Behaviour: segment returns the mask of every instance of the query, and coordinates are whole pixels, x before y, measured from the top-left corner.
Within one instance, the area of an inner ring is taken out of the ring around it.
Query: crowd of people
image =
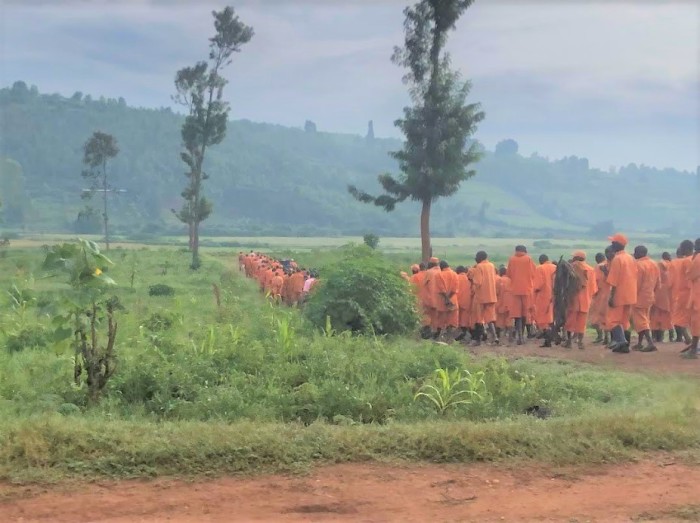
[[[526,338],[541,338],[545,348],[558,343],[569,349],[575,343],[579,349],[584,349],[584,336],[588,325],[596,332],[595,344],[604,344],[614,352],[629,353],[630,349],[653,353],[664,339],[686,344],[681,353],[684,358],[697,358],[700,333],[700,240],[681,242],[673,259],[666,251],[658,262],[651,259],[645,245],[635,247],[632,255],[628,251],[628,238],[622,234],[614,234],[605,252],[595,255],[595,265],[588,264],[586,252],[577,250],[566,260],[553,261],[543,254],[536,265],[523,245],[517,246],[507,265],[496,268],[483,250],[477,253],[472,267],[458,266],[453,270],[445,260],[432,257],[427,264],[413,265],[410,274],[402,274],[414,288],[422,314],[423,338],[471,341],[475,347],[484,343],[499,344],[503,339],[521,346]],[[637,333],[636,344],[631,347],[632,329]]]
[[[247,277],[255,279],[258,283],[261,292],[270,297],[274,302],[294,307],[302,305],[318,279],[318,273],[313,270],[306,270],[298,265],[293,259],[287,260],[278,260],[260,253],[251,252],[247,254],[239,253],[239,270],[245,273]]]

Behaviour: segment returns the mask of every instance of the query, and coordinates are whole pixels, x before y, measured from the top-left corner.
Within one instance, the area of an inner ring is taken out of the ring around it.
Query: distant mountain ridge
[[[82,145],[96,129],[115,135],[121,151],[111,167],[112,184],[128,192],[112,199],[114,232],[125,234],[180,234],[184,229],[170,211],[180,206],[184,167],[179,158],[181,117],[168,109],[130,108],[123,99],[95,100],[78,92],[71,97],[43,94],[19,81],[10,88],[0,89],[0,156],[14,160],[0,163],[0,200],[23,200],[22,209],[5,218],[4,227],[49,232],[76,231],[78,212],[86,206],[79,196],[84,185],[81,175]],[[214,204],[214,212],[204,225],[203,234],[236,235],[352,235],[374,232],[380,235],[413,236],[418,234],[418,206],[404,203],[392,213],[354,201],[345,189],[351,183],[368,190],[378,190],[377,174],[398,169],[388,152],[400,148],[398,140],[335,134],[243,121],[231,121],[225,141],[212,149],[204,168],[211,178],[206,181],[206,192]],[[700,174],[630,165],[612,173],[589,168],[587,159],[571,157],[553,162],[535,155],[526,158],[517,154],[517,143],[502,143],[495,152],[487,152],[476,167],[477,176],[466,182],[456,196],[440,201],[434,206],[432,229],[435,236],[547,236],[600,234],[613,227],[629,230],[678,234],[699,229]]]

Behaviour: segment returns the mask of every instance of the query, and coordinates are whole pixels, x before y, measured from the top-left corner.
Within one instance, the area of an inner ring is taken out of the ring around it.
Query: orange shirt
[[[637,260],[637,300],[636,307],[640,308],[650,308],[654,303],[655,297],[655,293],[659,286],[660,276],[659,266],[647,256]]]
[[[552,300],[554,275],[556,271],[556,266],[549,261],[548,261],[536,267],[536,272],[534,288],[535,296],[535,306],[537,309],[546,310],[549,306]]]
[[[634,305],[637,301],[637,265],[635,260],[628,252],[621,251],[616,254],[611,263],[609,273],[607,279],[608,284],[616,288],[614,300],[615,307],[627,305]]]
[[[471,309],[472,295],[471,297],[472,289],[471,290],[472,284],[468,277],[466,273],[462,273],[457,275],[458,286],[457,297],[457,302],[460,309]]]
[[[289,277],[289,290],[292,296],[296,294],[302,294],[303,290],[305,279],[303,272],[296,272]]]
[[[474,301],[479,304],[489,304],[497,302],[496,289],[496,278],[495,267],[489,260],[480,261],[474,268],[473,275]]]
[[[535,287],[536,267],[529,255],[522,252],[516,252],[508,261],[507,271],[506,275],[510,278],[511,282],[512,293],[516,296],[527,295],[531,295]]]
[[[444,294],[448,296],[451,294],[450,303],[456,307],[457,303],[458,281],[457,274],[449,267],[439,272],[436,278],[436,284],[435,288],[437,293],[435,297],[436,309],[443,311],[449,310],[445,302],[443,295]]]
[[[413,292],[417,295],[419,295],[424,281],[425,275],[425,271],[420,271],[411,275],[409,278],[409,282],[412,286]]]
[[[671,289],[670,262],[663,260],[658,262],[659,274],[660,274],[659,281],[659,285],[655,293],[654,302],[654,307],[662,311],[671,312]]]
[[[497,282],[497,313],[503,314],[508,312],[510,309],[510,301],[512,296],[511,281],[508,276],[500,276]]]
[[[690,284],[690,290],[688,303],[688,307],[693,311],[700,311],[700,254],[696,253],[690,260],[686,274],[686,277]]]
[[[425,307],[436,308],[435,297],[437,290],[437,278],[440,272],[440,268],[437,266],[426,270],[423,286],[423,291],[421,294],[421,300]]]
[[[272,278],[271,285],[271,291],[273,295],[280,295],[281,293],[284,282],[284,278],[278,274]]]
[[[574,261],[572,265],[574,269],[581,277],[581,287],[574,300],[572,305],[572,309],[581,312],[589,312],[593,297],[598,291],[596,280],[595,271],[592,267],[583,261]]]

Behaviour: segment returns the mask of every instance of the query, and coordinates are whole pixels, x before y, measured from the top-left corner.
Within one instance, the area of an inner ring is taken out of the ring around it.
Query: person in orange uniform
[[[298,306],[301,300],[303,292],[303,288],[305,281],[305,277],[304,272],[299,269],[295,269],[293,274],[290,275],[288,284],[289,288],[289,304],[292,306]]]
[[[671,262],[672,274],[672,296],[673,300],[672,315],[672,320],[676,333],[676,341],[680,342],[684,341],[689,345],[691,341],[688,331],[690,320],[690,311],[687,306],[690,296],[690,282],[687,277],[688,269],[692,262],[693,250],[693,243],[689,240],[683,240],[678,249],[678,258]]]
[[[282,272],[279,268],[275,273],[272,279],[271,284],[271,295],[274,301],[279,304],[281,301],[282,296],[281,295],[284,282],[284,278],[281,276]]]
[[[524,343],[523,339],[525,326],[531,305],[531,299],[534,289],[536,271],[536,267],[527,252],[526,246],[518,245],[515,249],[515,254],[509,259],[506,274],[510,278],[511,282],[512,297],[510,315],[515,318],[515,331],[517,343],[519,346]]]
[[[652,337],[656,343],[661,343],[664,339],[665,332],[669,330],[669,337],[673,331],[673,326],[671,320],[671,309],[670,270],[670,254],[665,252],[662,256],[662,260],[657,263],[659,271],[659,284],[654,296],[654,302],[650,311],[650,327],[652,331]]]
[[[698,359],[698,347],[700,340],[700,237],[694,242],[694,253],[692,257],[686,273],[686,277],[690,284],[690,289],[689,298],[687,306],[690,312],[690,329],[692,338],[689,346],[683,357],[690,359]]]
[[[487,331],[489,340],[494,343],[498,343],[495,326],[496,316],[496,305],[497,301],[496,290],[496,274],[495,267],[488,259],[488,254],[484,251],[478,251],[475,258],[477,264],[473,269],[473,276],[474,300],[476,307],[475,329],[474,338],[472,345],[476,346],[480,345],[484,332]]]
[[[583,341],[592,299],[598,290],[595,275],[594,269],[586,263],[586,253],[582,251],[575,251],[572,255],[572,265],[573,269],[579,278],[580,288],[569,307],[566,318],[565,329],[567,332],[567,339],[564,344],[564,348],[571,348],[572,344],[572,337],[576,339],[578,348],[582,350],[585,348]]]
[[[458,266],[456,269],[458,284],[457,298],[458,312],[458,325],[460,332],[454,340],[461,341],[465,339],[468,331],[472,328],[473,324],[471,311],[472,307],[472,285],[471,281],[468,277],[466,268],[463,266]]]
[[[597,253],[595,257],[596,264],[594,268],[596,283],[598,290],[593,297],[589,313],[589,325],[596,330],[596,339],[592,342],[595,344],[604,343],[604,307],[609,296],[605,295],[603,287],[605,283],[606,276],[604,271],[604,267],[606,259],[604,253]]]
[[[641,245],[634,248],[634,257],[637,262],[637,300],[632,309],[632,322],[638,335],[638,341],[634,349],[644,352],[652,352],[658,350],[651,335],[650,311],[655,299],[655,294],[659,287],[660,283],[660,272],[656,263],[648,257],[648,250],[645,246]],[[647,342],[646,346],[642,345],[645,338]]]
[[[629,329],[632,306],[637,303],[637,264],[633,257],[625,251],[628,241],[626,235],[618,233],[609,238],[614,255],[607,278],[607,283],[611,286],[608,304],[607,322],[611,332],[612,341],[609,348],[618,353],[629,353],[629,342],[625,332]]]
[[[437,294],[434,298],[437,314],[438,326],[436,334],[438,338],[442,332],[450,332],[457,327],[459,314],[457,302],[458,282],[456,273],[451,269],[447,261],[443,260],[439,262],[440,271],[437,275],[436,280],[436,286]]]
[[[513,327],[510,312],[510,305],[512,298],[511,279],[506,275],[507,271],[505,266],[501,265],[498,270],[499,276],[496,289],[497,298],[496,313],[496,328],[497,336],[501,339],[505,333],[509,341],[512,341]]]
[[[429,319],[429,323],[433,337],[438,327],[438,318],[435,301],[437,294],[437,277],[440,272],[439,263],[439,259],[432,256],[429,260],[423,286],[423,292],[421,295],[421,299],[427,312]]]
[[[422,338],[427,339],[430,334],[430,318],[428,309],[426,308],[422,298],[425,292],[424,287],[424,282],[426,274],[425,270],[426,268],[425,264],[421,263],[421,264],[412,266],[411,269],[413,274],[410,276],[409,281],[417,298],[418,309],[421,319],[421,334]]]
[[[553,290],[554,274],[556,271],[556,267],[549,259],[547,255],[543,254],[539,257],[539,264],[536,269],[534,288],[534,320],[538,327],[542,332],[544,340],[542,347],[551,347],[552,337],[552,325],[554,321],[553,302]]]

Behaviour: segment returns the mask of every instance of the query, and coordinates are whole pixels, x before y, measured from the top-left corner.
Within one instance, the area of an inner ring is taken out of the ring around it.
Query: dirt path
[[[587,347],[583,351],[576,348],[566,349],[556,346],[549,348],[540,348],[541,341],[537,340],[531,340],[523,346],[468,348],[472,354],[496,354],[515,358],[527,356],[561,359],[568,359],[632,371],[647,371],[668,374],[680,374],[700,376],[700,360],[687,360],[680,358],[680,352],[686,345],[681,343],[663,343],[658,345],[658,352],[650,353],[644,353],[633,351],[627,354],[614,353],[606,348],[588,343]]]
[[[171,480],[111,482],[56,488],[0,486],[0,521],[73,523],[93,521],[115,523],[152,522],[192,523],[209,522],[313,522],[318,521],[361,522],[552,521],[591,521],[612,522],[637,520],[676,521],[681,514],[688,520],[700,521],[700,468],[674,463],[671,457],[658,456],[640,463],[590,468],[558,468],[529,466],[515,470],[486,465],[394,466],[375,464],[353,464],[318,468],[309,476],[291,477],[277,475],[252,478],[226,478],[190,483]]]

